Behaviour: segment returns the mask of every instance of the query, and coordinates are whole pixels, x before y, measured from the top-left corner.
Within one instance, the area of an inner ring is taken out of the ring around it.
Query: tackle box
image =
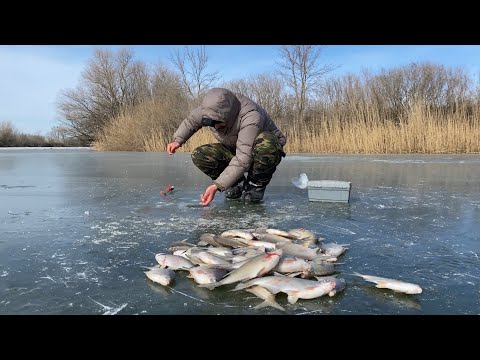
[[[307,190],[308,188],[308,197],[310,201],[335,202],[349,203],[350,199],[351,186],[351,182],[344,181],[328,180],[314,180],[312,181],[308,181]]]

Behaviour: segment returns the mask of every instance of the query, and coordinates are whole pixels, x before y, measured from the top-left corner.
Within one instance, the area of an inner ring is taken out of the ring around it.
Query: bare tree
[[[178,74],[162,64],[158,64],[155,69],[152,79],[152,103],[156,106],[163,109],[164,112],[168,112],[169,117],[169,121],[161,121],[161,126],[165,131],[165,133],[173,134],[180,123],[184,119],[186,110],[189,111],[189,99],[183,88],[181,78]]]
[[[231,80],[222,84],[221,86],[230,90],[234,92],[240,93],[250,98],[255,101],[257,100],[256,97],[254,90],[253,91],[252,81],[248,79],[237,79],[235,80]]]
[[[13,146],[18,132],[10,121],[5,121],[0,123],[0,147]]]
[[[101,49],[96,49],[93,58],[82,73],[80,83],[76,89],[68,89],[61,92],[58,101],[58,108],[61,118],[60,122],[70,128],[77,138],[93,141],[109,122],[128,108],[140,103],[150,95],[149,85],[150,79],[149,71],[144,63],[133,61],[133,52],[128,49],[122,49],[115,54],[109,50]]]
[[[271,116],[276,119],[283,117],[286,111],[286,96],[282,81],[277,77],[271,74],[261,74],[251,78],[252,85],[256,100],[260,105],[264,107]]]
[[[204,46],[199,47],[201,48],[193,49],[185,46],[183,53],[176,49],[170,58],[172,62],[180,74],[183,86],[186,92],[190,95],[193,100],[197,100],[201,96],[203,92],[220,78],[218,71],[212,72],[207,72],[208,57]]]
[[[167,94],[174,93],[181,97],[185,97],[186,95],[182,87],[182,81],[179,75],[171,70],[163,64],[158,64],[153,71],[153,75],[151,79],[151,87],[152,91],[151,96],[154,101],[163,97]]]
[[[279,62],[280,68],[279,72],[289,88],[294,92],[296,113],[299,121],[303,121],[309,96],[315,85],[328,73],[338,67],[330,64],[319,65],[319,57],[323,46],[315,45],[290,45],[288,46],[281,46],[280,51],[282,61]]]
[[[433,109],[448,108],[458,107],[459,103],[465,100],[468,96],[469,90],[471,87],[470,80],[464,69],[460,68],[448,68],[442,65],[438,65],[429,63],[412,63],[404,66],[388,70],[383,69],[378,75],[372,76],[367,80],[369,96],[376,101],[375,102],[379,108],[385,109],[396,122],[410,109],[413,104],[420,102]]]
[[[54,142],[65,143],[69,138],[72,134],[70,129],[66,127],[58,126],[52,128],[47,136],[47,140],[51,142]]]
[[[279,77],[274,74],[268,73],[261,74],[252,76],[247,79],[232,80],[221,85],[233,91],[240,93],[250,98],[259,104],[274,118],[278,121],[280,119],[286,116],[290,105],[288,101],[289,96],[286,94],[283,82]]]

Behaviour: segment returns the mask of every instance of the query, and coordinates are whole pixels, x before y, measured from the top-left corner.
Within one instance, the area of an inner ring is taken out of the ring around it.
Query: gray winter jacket
[[[274,133],[283,147],[286,143],[286,137],[277,127],[265,110],[259,105],[245,96],[238,93],[234,93],[224,88],[213,88],[207,92],[201,105],[193,110],[189,115],[180,125],[174,135],[174,141],[183,144],[197,131],[202,127],[201,121],[203,116],[226,123],[226,128],[220,129],[210,128],[215,138],[221,143],[235,149],[235,155],[225,169],[215,181],[221,192],[229,188],[250,168],[252,161],[252,152],[254,141],[259,134],[264,131]]]

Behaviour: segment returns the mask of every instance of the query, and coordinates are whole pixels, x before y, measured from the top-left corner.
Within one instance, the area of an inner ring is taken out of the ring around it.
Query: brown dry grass
[[[480,153],[480,110],[476,109],[469,115],[466,110],[459,108],[456,112],[444,113],[439,110],[431,111],[420,104],[416,104],[406,111],[404,117],[396,122],[391,119],[385,119],[373,109],[363,108],[348,112],[332,110],[322,117],[316,117],[309,125],[301,124],[294,125],[285,120],[279,121],[280,127],[287,137],[286,151],[293,153],[365,153],[369,154],[432,153]],[[182,119],[187,115],[187,111],[171,110],[178,109],[172,102],[171,103],[144,104],[138,107],[132,112],[119,117],[106,128],[103,135],[94,145],[97,150],[142,151],[163,152],[172,138],[173,133]],[[190,152],[199,145],[216,142],[209,129],[202,129],[189,139],[178,151]]]
[[[288,141],[285,151],[296,153],[349,153],[382,154],[419,153],[431,154],[446,153],[480,153],[480,115],[478,109],[469,116],[466,111],[461,109],[454,113],[442,113],[438,111],[430,111],[420,104],[416,104],[409,109],[401,120],[396,123],[392,120],[381,119],[372,112],[368,115],[360,114],[347,122],[334,114],[327,118],[317,118],[310,126],[302,126],[296,134],[287,129]],[[358,118],[364,119],[361,123]]]

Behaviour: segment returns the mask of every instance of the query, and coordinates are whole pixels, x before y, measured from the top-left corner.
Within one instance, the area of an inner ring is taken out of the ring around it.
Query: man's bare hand
[[[168,144],[167,147],[167,151],[169,155],[170,155],[174,154],[179,147],[181,147],[181,145],[177,142],[174,141],[174,142]]]
[[[200,205],[206,206],[214,199],[215,193],[216,193],[218,189],[217,185],[213,184],[214,185],[209,186],[204,193],[200,195],[200,199],[201,199]]]

